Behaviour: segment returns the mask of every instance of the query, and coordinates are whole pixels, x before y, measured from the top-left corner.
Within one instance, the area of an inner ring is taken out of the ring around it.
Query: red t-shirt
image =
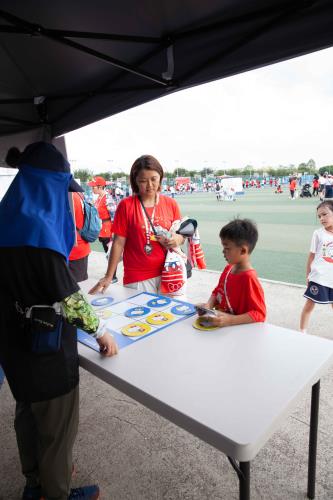
[[[124,269],[124,276],[123,283],[126,284],[153,278],[161,275],[165,259],[166,250],[158,242],[151,239],[152,251],[148,256],[143,249],[147,242],[145,225],[141,205],[137,196],[133,195],[122,200],[117,207],[113,224],[113,233],[126,238],[123,257]],[[159,199],[158,203],[155,207],[154,221],[154,226],[159,225],[168,230],[169,230],[173,222],[181,219],[180,211],[178,205],[174,199],[159,194]],[[154,208],[149,206],[146,210],[149,216],[152,217]],[[149,221],[147,221],[150,232],[150,237],[154,237]]]
[[[251,269],[237,274],[229,273],[227,279],[226,292],[234,314],[238,315],[246,313],[256,322],[263,322],[266,318],[266,308],[263,289],[260,284],[255,270]],[[227,265],[221,275],[217,286],[212,293],[216,298],[217,304],[217,308],[222,311],[230,313],[224,291],[224,285],[227,274],[233,265]]]
[[[77,260],[85,257],[89,254],[91,250],[90,248],[90,244],[81,238],[80,234],[76,230],[76,242],[73,247],[69,256],[69,260]],[[83,207],[80,195],[74,191],[73,196],[73,202],[75,219],[74,222],[76,227],[80,229],[83,227],[84,220]]]
[[[291,181],[290,184],[290,190],[293,191],[296,189],[297,182],[295,179]]]

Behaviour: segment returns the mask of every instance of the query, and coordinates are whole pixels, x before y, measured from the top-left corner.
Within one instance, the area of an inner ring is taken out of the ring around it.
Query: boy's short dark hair
[[[227,239],[233,242],[238,246],[247,245],[249,249],[249,253],[251,253],[255,247],[258,240],[258,232],[256,224],[252,221],[248,219],[234,219],[226,225],[222,227],[219,235],[221,239]]]

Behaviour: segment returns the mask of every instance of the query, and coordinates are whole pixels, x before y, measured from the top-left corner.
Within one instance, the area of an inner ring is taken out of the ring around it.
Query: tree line
[[[287,176],[294,173],[310,174],[322,174],[326,172],[333,174],[333,165],[328,165],[317,168],[314,160],[310,160],[306,163],[300,163],[298,166],[291,164],[287,166],[272,167],[266,166],[259,168],[253,165],[247,165],[243,168],[214,169],[208,168],[203,168],[196,170],[190,170],[179,167],[170,172],[168,171],[164,173],[165,179],[172,179],[176,177],[188,177],[192,178],[200,177],[204,178],[210,176],[221,176],[226,175],[243,177],[244,178],[269,176],[270,177],[280,177]],[[120,178],[124,177],[128,178],[130,176],[122,171],[116,172],[104,171],[106,172],[95,173],[88,169],[78,169],[74,171],[74,177],[79,178],[82,182],[86,182],[96,176],[102,176],[108,181],[115,181]]]

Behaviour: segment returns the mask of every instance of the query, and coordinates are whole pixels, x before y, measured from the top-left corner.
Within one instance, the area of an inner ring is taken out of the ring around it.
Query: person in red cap
[[[106,254],[108,251],[108,247],[111,240],[112,234],[112,223],[110,213],[111,205],[111,201],[107,192],[105,188],[106,184],[106,180],[101,176],[96,176],[92,181],[88,182],[88,186],[92,187],[93,192],[97,197],[94,204],[98,211],[99,216],[102,222],[102,227],[99,236],[99,240],[102,244]],[[112,283],[116,283],[118,280],[116,276],[116,270],[115,270],[112,281]]]

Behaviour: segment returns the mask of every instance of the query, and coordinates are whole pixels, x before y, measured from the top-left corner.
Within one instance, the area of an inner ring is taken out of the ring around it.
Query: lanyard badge
[[[153,247],[151,243],[151,238],[150,225],[152,229],[155,234],[153,222],[154,224],[154,218],[155,214],[156,204],[154,204],[153,213],[152,212],[152,217],[150,218],[146,211],[141,199],[140,200],[141,207],[145,228],[146,242],[144,246],[144,251],[146,255],[150,255],[153,251]],[[149,224],[148,222],[149,219]]]

